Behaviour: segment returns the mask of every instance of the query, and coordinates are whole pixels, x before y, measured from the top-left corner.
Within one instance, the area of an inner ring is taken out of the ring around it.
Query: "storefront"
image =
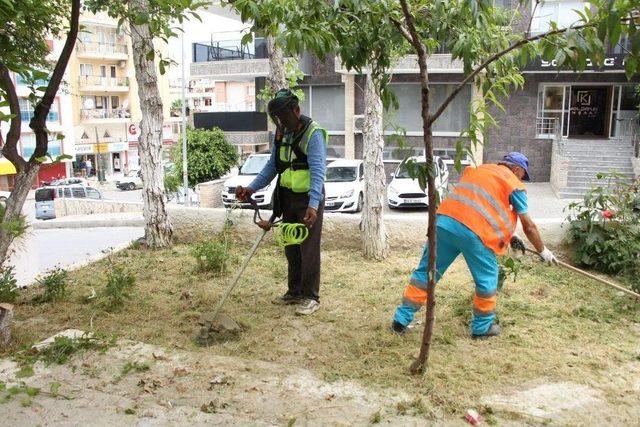
[[[124,165],[126,164],[128,146],[126,142],[117,141],[115,142],[102,142],[98,144],[90,143],[76,144],[76,154],[75,161],[73,165],[74,176],[93,176],[97,175],[98,171],[104,171],[105,175],[109,175],[123,172]]]

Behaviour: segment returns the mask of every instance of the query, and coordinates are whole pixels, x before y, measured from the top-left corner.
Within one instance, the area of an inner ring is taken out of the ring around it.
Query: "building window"
[[[22,150],[22,157],[27,160],[32,156],[35,150],[36,144],[36,139],[34,134],[23,134],[20,138],[20,142]],[[61,141],[57,139],[57,134],[51,133],[49,135],[48,148],[47,153],[54,159],[58,156],[62,155],[62,145]]]
[[[19,101],[21,122],[29,122],[33,118],[34,114],[34,110],[31,104],[27,98],[20,98]],[[58,104],[57,101],[54,101],[51,106],[50,110],[47,116],[47,122],[59,122]]]
[[[204,105],[207,106],[211,106],[212,104],[212,99],[210,98],[204,98]]]
[[[318,85],[316,86],[307,86],[301,87],[305,98],[300,106],[303,114],[311,117],[329,132],[344,132],[345,128],[345,124],[344,85]]]
[[[391,132],[398,127],[403,128],[406,132],[423,133],[423,124],[421,114],[421,97],[419,84],[392,84],[391,88],[399,101],[399,109],[386,112],[385,119],[387,123],[387,132]],[[434,124],[433,129],[434,133],[446,134],[450,133],[457,134],[468,128],[470,119],[469,106],[471,99],[471,86],[467,85],[455,98]],[[430,112],[435,112],[449,95],[453,92],[456,86],[451,84],[431,84],[430,89]]]
[[[538,93],[538,101],[536,127],[536,133],[538,137],[552,136],[556,134],[558,130],[558,125],[562,130],[562,136],[568,136],[568,120],[570,96],[570,86],[564,85],[540,85]]]
[[[34,86],[35,88],[48,86],[49,82],[47,79],[39,79],[41,80],[36,80]],[[20,74],[16,74],[16,85],[19,86],[27,86],[27,82],[25,80]]]
[[[580,17],[574,10],[584,10],[585,6],[585,2],[581,0],[547,0],[536,5],[536,2],[532,2],[532,11],[534,14],[531,25],[531,32],[535,34],[547,32],[551,29],[550,22],[556,22],[559,28],[567,28],[579,21]]]

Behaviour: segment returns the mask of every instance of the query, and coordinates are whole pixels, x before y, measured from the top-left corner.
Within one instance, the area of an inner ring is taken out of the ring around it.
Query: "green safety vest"
[[[280,175],[280,186],[287,188],[296,193],[307,193],[310,189],[310,173],[306,155],[309,141],[314,132],[319,129],[322,132],[325,145],[328,144],[328,132],[318,124],[312,121],[304,132],[301,137],[293,139],[293,135],[285,136],[280,143],[276,142],[277,156],[277,168]]]

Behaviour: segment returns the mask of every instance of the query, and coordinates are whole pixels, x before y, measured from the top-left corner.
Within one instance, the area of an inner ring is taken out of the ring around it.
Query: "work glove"
[[[525,244],[522,239],[518,236],[517,235],[513,235],[510,241],[510,246],[513,251],[522,251],[522,254],[525,254]]]
[[[539,254],[543,261],[550,265],[553,264],[557,264],[557,260],[553,253],[548,249],[549,248],[544,247],[543,251],[539,253]]]
[[[248,201],[251,196],[254,192],[251,188],[239,186],[237,186],[235,191],[235,195],[237,199],[241,202],[245,202]]]

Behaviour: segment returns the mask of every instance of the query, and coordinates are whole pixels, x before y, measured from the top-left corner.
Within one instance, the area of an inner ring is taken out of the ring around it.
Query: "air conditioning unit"
[[[363,115],[354,115],[353,118],[353,123],[354,133],[362,133],[363,131],[365,120],[365,116]]]

